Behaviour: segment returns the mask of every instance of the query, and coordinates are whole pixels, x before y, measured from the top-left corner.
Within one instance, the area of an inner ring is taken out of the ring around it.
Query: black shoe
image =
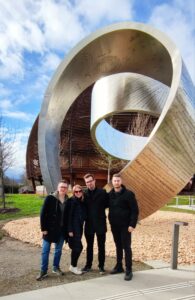
[[[133,273],[130,271],[126,271],[124,278],[124,280],[128,281],[132,280],[133,276]]]
[[[99,267],[99,272],[101,275],[105,274],[105,270],[104,267]]]
[[[121,267],[115,267],[111,270],[110,274],[115,275],[113,274],[123,273],[124,271],[125,270]]]
[[[47,271],[41,271],[40,273],[36,278],[37,281],[41,281],[42,280],[48,276]]]
[[[91,267],[85,266],[85,267],[80,270],[84,273],[89,272],[91,271]]]
[[[65,273],[59,268],[53,267],[52,273],[53,273],[59,276],[63,276]]]

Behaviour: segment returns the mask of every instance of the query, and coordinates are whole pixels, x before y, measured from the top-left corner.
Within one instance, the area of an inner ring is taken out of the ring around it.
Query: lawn
[[[167,211],[178,212],[186,213],[195,214],[195,210],[184,209],[175,207],[165,206],[159,210],[163,211]]]
[[[6,208],[18,208],[19,210],[20,211],[9,213],[1,213],[0,216],[0,220],[8,220],[17,219],[19,218],[31,216],[35,216],[39,215],[41,207],[43,203],[43,197],[33,194],[7,194],[6,197]],[[2,203],[0,203],[0,208],[2,208]]]
[[[7,194],[6,197],[6,208],[18,208],[19,210],[20,211],[9,213],[0,213],[0,220],[11,220],[29,216],[30,217],[36,216],[40,214],[40,210],[43,203],[43,197],[33,194]],[[170,207],[170,205],[176,205],[176,200],[174,197],[165,207],[161,208],[161,210],[166,211],[181,212],[185,212],[193,214],[195,214],[195,210],[180,209],[175,207]],[[189,197],[181,196],[179,196],[179,205],[188,205],[189,203]],[[0,202],[0,208],[2,208],[2,204]]]
[[[189,196],[177,196],[177,200],[175,196],[169,203],[168,203],[162,208],[160,209],[163,211],[168,211],[179,212],[195,214],[195,209],[191,210],[191,209],[184,209],[179,208],[175,205],[183,206],[181,205],[195,205],[195,196],[191,196],[191,199],[193,199],[193,203],[190,203],[189,200]],[[177,207],[172,207],[170,207],[174,205]]]
[[[179,196],[175,197],[167,204],[168,206],[171,205],[177,205],[175,204],[182,205],[189,205],[189,196]],[[195,196],[191,196],[191,199],[193,199],[193,203],[195,206]],[[176,199],[177,197],[178,199],[177,201]],[[178,201],[178,204],[177,202]]]

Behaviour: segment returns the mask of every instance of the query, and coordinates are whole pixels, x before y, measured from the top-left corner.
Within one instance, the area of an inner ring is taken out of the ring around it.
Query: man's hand
[[[43,236],[44,235],[47,235],[48,233],[48,231],[42,231]]]
[[[134,228],[130,226],[128,228],[128,232],[130,232],[130,233],[134,231]]]

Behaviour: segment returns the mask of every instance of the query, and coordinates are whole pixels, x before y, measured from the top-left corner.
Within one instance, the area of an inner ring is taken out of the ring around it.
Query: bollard
[[[173,269],[177,269],[178,252],[178,248],[179,234],[179,226],[186,226],[189,224],[186,222],[182,222],[178,221],[174,223],[173,232],[172,246],[171,263],[171,268]]]

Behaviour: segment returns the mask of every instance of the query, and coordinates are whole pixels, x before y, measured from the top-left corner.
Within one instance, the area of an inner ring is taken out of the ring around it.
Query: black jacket
[[[59,201],[53,193],[52,195],[48,195],[45,199],[44,203],[42,207],[40,215],[41,231],[48,231],[48,234],[43,236],[44,239],[50,242],[58,242],[61,235],[62,234],[63,234],[65,239],[67,238],[67,228],[68,216],[67,201],[66,199],[64,210],[63,219],[63,223],[62,227],[60,223],[61,217],[61,210],[59,205],[60,205]]]
[[[106,232],[107,231],[106,222],[106,218],[105,209],[108,205],[108,195],[105,190],[99,188],[95,188],[92,192],[88,189],[85,193],[85,200],[87,211],[87,216],[85,224],[85,234],[91,234],[95,233],[98,234],[102,234]]]
[[[68,201],[68,209],[69,213],[68,220],[68,232],[73,232],[75,238],[75,236],[77,236],[81,237],[83,232],[83,225],[86,218],[86,207],[85,203],[80,200],[76,197],[72,196]]]
[[[111,225],[111,226],[118,227],[127,227],[131,226],[135,228],[138,218],[139,210],[135,196],[135,194],[131,191],[125,188],[125,186],[122,186],[122,190],[118,193],[115,193],[114,189],[111,190],[109,194],[109,221]]]

